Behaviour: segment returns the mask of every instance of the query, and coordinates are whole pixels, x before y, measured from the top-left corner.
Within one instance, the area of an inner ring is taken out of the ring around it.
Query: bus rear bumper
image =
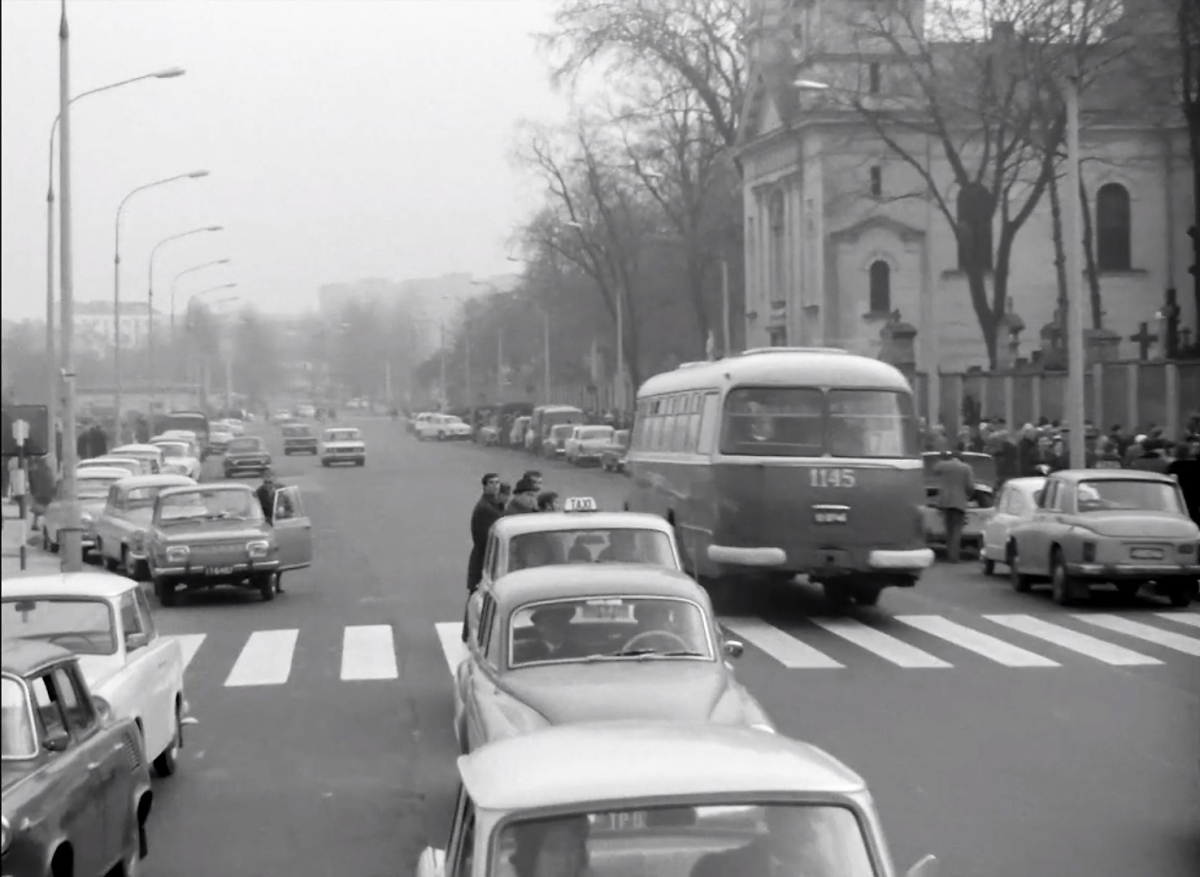
[[[933,565],[935,558],[933,550],[928,548],[906,550],[889,550],[879,549],[870,551],[868,558],[868,564],[872,570],[910,570],[914,571],[927,569]]]
[[[782,548],[772,547],[740,547],[717,545],[708,545],[707,556],[710,561],[714,563],[747,567],[774,568],[786,565],[788,560],[786,552]]]

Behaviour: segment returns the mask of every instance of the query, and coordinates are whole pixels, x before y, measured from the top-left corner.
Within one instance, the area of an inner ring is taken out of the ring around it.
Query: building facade
[[[112,302],[108,301],[82,301],[75,304],[74,321],[76,343],[79,349],[105,356],[115,345],[116,333]],[[150,311],[146,302],[123,302],[121,306],[120,327],[121,342],[123,349],[133,350],[147,344],[150,330]],[[165,346],[169,329],[169,317],[156,311],[154,315],[154,331]]]
[[[841,347],[878,356],[883,326],[898,319],[916,328],[917,367],[930,373],[989,366],[989,355],[963,267],[963,247],[946,211],[962,223],[973,193],[957,191],[948,153],[925,125],[896,126],[888,142],[858,108],[888,106],[890,84],[903,76],[904,64],[895,62],[904,42],[875,38],[857,24],[882,7],[859,0],[757,0],[757,25],[749,44],[750,73],[740,149],[745,183],[746,334],[748,346],[809,345]],[[1197,305],[1191,292],[1189,227],[1194,214],[1192,174],[1182,116],[1147,118],[1137,106],[1115,107],[1084,91],[1081,102],[1081,176],[1086,193],[1103,327],[1118,336],[1121,356],[1134,357],[1144,350],[1133,338],[1145,322],[1161,341],[1165,290],[1176,287],[1182,326],[1196,328]],[[1007,291],[1009,319],[1027,328],[1013,345],[1004,344],[1006,356],[1029,357],[1041,343],[1039,329],[1056,323],[1059,294],[1051,199],[1044,194],[1012,242]],[[999,216],[980,226],[980,257],[993,265],[999,244]],[[922,27],[924,11],[916,0],[898,5],[911,16],[889,33],[902,36],[907,23]],[[956,138],[966,162],[980,161],[978,139]],[[988,271],[986,295],[990,300],[996,277]],[[964,50],[991,51],[986,40]],[[1017,184],[1014,204],[1028,191]]]

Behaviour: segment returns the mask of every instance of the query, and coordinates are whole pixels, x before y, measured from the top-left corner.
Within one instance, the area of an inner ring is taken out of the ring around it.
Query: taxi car
[[[550,566],[511,573],[493,586],[481,588],[482,612],[477,636],[468,643],[468,652],[455,673],[456,735],[464,752],[494,740],[552,725],[607,719],[676,720],[744,725],[772,733],[775,729],[762,707],[736,679],[724,658],[741,656],[743,644],[722,639],[706,592],[685,573],[624,564],[590,564],[586,566]]]
[[[564,456],[569,464],[579,466],[586,464],[600,464],[604,449],[610,444],[615,431],[613,427],[602,425],[576,425],[564,446]]]
[[[231,439],[226,448],[223,463],[224,478],[231,478],[249,475],[262,476],[270,467],[271,457],[262,438],[258,436],[243,436]]]
[[[140,475],[122,479],[111,486],[104,507],[96,517],[93,526],[95,537],[95,552],[107,569],[114,572],[122,568],[129,576],[137,578],[145,574],[144,557],[138,553],[137,538],[149,524],[157,496],[164,488],[196,484],[193,479],[180,475]]]
[[[95,535],[93,527],[96,517],[102,512],[112,485],[130,475],[127,469],[95,466],[76,470],[76,499],[80,508],[80,522],[82,527],[81,542],[85,557],[95,548]],[[42,521],[42,546],[45,551],[57,552],[59,547],[59,532],[66,522],[66,503],[61,480],[43,514]]]
[[[756,877],[773,874],[851,877],[897,877],[877,809],[864,779],[832,756],[811,744],[741,728],[695,724],[618,721],[562,726],[492,743],[458,759],[459,785],[446,848],[424,848],[418,859],[416,877],[520,877],[527,874],[656,875],[663,877]],[[928,855],[906,872],[906,877],[936,877],[937,859]]]
[[[310,521],[304,512],[300,491],[296,486],[281,487],[276,491],[272,520],[268,523],[253,488],[236,482],[183,486],[161,491],[137,549],[146,559],[147,575],[162,606],[175,606],[178,589],[199,590],[222,586],[247,587],[257,590],[263,601],[274,600],[276,577],[285,571],[311,566],[314,551]]]
[[[1032,519],[1037,507],[1038,492],[1044,487],[1046,478],[1039,476],[1009,479],[1001,488],[997,496],[993,514],[984,525],[980,556],[984,574],[993,576],[996,563],[1009,564],[1007,549],[1010,543],[1009,535],[1013,528]]]
[[[318,454],[318,439],[309,426],[303,423],[289,423],[282,426],[283,447],[285,456],[298,453]]]
[[[152,444],[161,450],[163,459],[161,471],[170,474],[181,474],[199,480],[201,472],[201,463],[199,449],[195,442],[183,439],[159,438],[152,439]]]
[[[616,430],[608,444],[601,451],[601,466],[606,471],[622,473],[626,471],[626,456],[630,445],[631,435],[631,430]]]
[[[154,444],[128,444],[110,450],[112,456],[131,458],[143,463],[145,474],[160,474],[163,470],[163,451]]]
[[[339,427],[325,430],[322,437],[319,453],[322,466],[328,467],[336,463],[351,463],[360,467],[365,466],[366,458],[366,448],[360,432],[357,428]]]
[[[472,427],[457,416],[443,414],[431,414],[423,420],[419,416],[414,428],[415,434],[420,441],[435,439],[439,441],[452,440],[470,440],[473,434]]]
[[[144,465],[141,461],[132,458],[109,455],[105,455],[100,457],[92,458],[79,462],[76,467],[77,474],[85,470],[93,468],[122,468],[130,475],[147,474]]]
[[[153,796],[143,747],[135,721],[116,717],[102,697],[91,694],[74,654],[46,642],[11,641],[0,646],[0,703],[2,707],[2,767],[3,809],[0,865],[7,876],[70,874],[74,877],[102,877],[113,873],[134,874],[148,850],[146,828]]]
[[[1058,471],[1047,478],[1031,520],[1012,529],[1007,547],[1014,589],[1027,592],[1035,581],[1048,579],[1055,602],[1065,605],[1087,597],[1093,584],[1112,583],[1123,596],[1133,598],[1144,586],[1169,599],[1173,606],[1183,608],[1196,599],[1200,572],[1200,527],[1189,517],[1180,487],[1172,477],[1146,471],[1085,469]]]
[[[995,487],[998,479],[995,459],[988,454],[966,452],[959,455],[960,459],[970,466],[974,475],[975,491],[966,514],[960,543],[963,549],[981,551],[984,526],[993,513]],[[923,455],[926,477],[926,501],[922,508],[922,517],[927,543],[931,546],[945,546],[946,536],[942,513],[937,506],[938,490],[932,469],[941,459],[940,454],[933,452]]]
[[[141,734],[143,746],[160,778],[175,774],[185,724],[193,724],[184,694],[184,658],[177,638],[158,635],[146,598],[138,582],[101,572],[78,572],[5,580],[0,586],[0,613],[3,641],[18,640],[52,643],[73,652],[89,689],[109,702],[116,717],[134,719]]]

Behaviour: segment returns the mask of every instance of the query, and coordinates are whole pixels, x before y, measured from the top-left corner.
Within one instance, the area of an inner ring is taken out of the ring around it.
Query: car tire
[[[254,581],[254,585],[258,591],[263,602],[269,602],[274,600],[275,596],[275,578],[273,573],[266,573],[264,574],[256,574]]]
[[[156,576],[154,580],[153,587],[155,595],[162,606],[167,608],[174,607],[177,603],[177,597],[174,583],[161,577]]]
[[[1014,590],[1019,593],[1026,593],[1031,590],[1032,582],[1031,577],[1020,573],[1017,567],[1017,556],[1015,546],[1010,544],[1006,550],[1006,563],[1009,568],[1011,582]]]
[[[330,467],[331,464],[329,460],[323,459],[321,461],[321,465],[326,468]]]
[[[851,590],[841,584],[832,582],[827,582],[822,584],[823,593],[826,601],[835,612],[843,612],[850,608],[853,599]]]
[[[356,465],[359,467],[365,467],[365,463],[366,463],[365,459],[361,459],[356,461]]]
[[[868,607],[872,607],[878,604],[883,588],[878,585],[861,585],[852,591],[852,598],[854,603],[859,606]]]
[[[174,709],[174,733],[171,741],[163,752],[153,759],[152,765],[157,775],[161,778],[166,778],[171,776],[176,772],[178,764],[178,753],[182,732],[180,708],[177,703]]]
[[[1052,597],[1055,603],[1061,606],[1070,606],[1078,600],[1078,587],[1068,571],[1060,549],[1054,549],[1051,560],[1051,583]]]
[[[1123,599],[1132,600],[1137,596],[1141,588],[1141,582],[1120,582],[1116,584],[1116,589],[1118,593]]]

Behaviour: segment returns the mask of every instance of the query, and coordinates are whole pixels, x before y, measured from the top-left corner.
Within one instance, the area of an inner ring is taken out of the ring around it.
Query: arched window
[[[958,227],[958,269],[966,272],[971,264],[989,271],[993,268],[993,243],[992,200],[990,192],[980,183],[970,183],[957,194],[956,215]]]
[[[872,315],[891,313],[890,290],[890,281],[891,269],[888,263],[882,260],[878,260],[871,264],[869,271],[869,310]]]
[[[1100,271],[1126,271],[1131,269],[1131,218],[1130,197],[1126,187],[1116,183],[1109,183],[1099,189],[1096,199],[1096,264]]]
[[[783,192],[776,191],[771,196],[769,203],[769,243],[770,301],[786,301],[788,297],[786,291],[786,278],[787,256],[785,211]]]

